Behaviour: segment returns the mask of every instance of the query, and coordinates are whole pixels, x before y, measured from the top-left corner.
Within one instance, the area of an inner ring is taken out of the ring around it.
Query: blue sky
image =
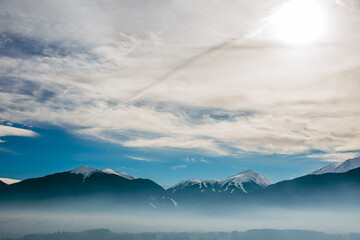
[[[326,164],[343,161],[358,155],[360,138],[359,64],[360,40],[360,6],[356,0],[253,0],[232,0],[225,2],[218,0],[180,1],[146,0],[96,1],[2,1],[0,8],[0,177],[26,178],[74,168],[81,165],[89,165],[96,168],[108,167],[141,177],[151,178],[162,184],[171,184],[186,178],[223,178],[249,168],[262,173],[275,181],[299,176]]]
[[[57,172],[67,171],[83,165],[87,165],[99,169],[110,168],[128,173],[137,177],[149,178],[163,185],[173,185],[179,181],[191,178],[200,179],[222,179],[248,169],[252,169],[265,175],[275,181],[298,177],[326,164],[318,159],[310,159],[300,155],[270,155],[248,154],[236,157],[209,157],[186,150],[178,149],[170,151],[166,149],[148,149],[128,148],[102,141],[73,135],[58,127],[52,126],[46,126],[42,124],[42,128],[31,128],[15,125],[17,127],[26,129],[38,133],[34,137],[14,136],[0,137],[4,141],[0,150],[0,176],[17,179],[23,179],[42,176]]]

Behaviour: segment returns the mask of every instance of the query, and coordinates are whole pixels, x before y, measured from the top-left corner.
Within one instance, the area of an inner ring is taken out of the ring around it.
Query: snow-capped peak
[[[84,179],[90,176],[94,173],[99,172],[97,173],[112,174],[131,180],[136,179],[136,177],[130,175],[122,172],[113,170],[109,168],[100,170],[96,169],[86,166],[82,166],[70,171],[70,173],[77,174],[82,174]]]
[[[230,177],[229,178],[241,177],[246,175],[248,176],[259,175],[259,174],[255,172],[250,169],[243,171],[237,174]]]
[[[137,178],[133,176],[120,171],[116,171],[109,168],[106,169],[105,169],[100,170],[104,173],[108,174],[112,174],[120,176],[129,180],[132,180]]]
[[[71,171],[70,172],[70,173],[77,174],[82,174],[84,178],[84,179],[88,177],[92,174],[96,172],[100,172],[102,171],[86,166],[82,166],[80,167],[79,167]]]
[[[310,173],[309,175],[319,175],[327,173],[343,173],[351,170],[360,167],[360,157],[356,157],[358,158],[349,159],[340,163],[335,164],[331,164],[318,169]]]
[[[0,178],[0,182],[1,181],[9,185],[9,184],[13,184],[22,181],[20,180],[13,179],[7,178]]]
[[[231,181],[236,183],[239,184],[244,182],[248,182],[252,181],[261,186],[266,187],[275,183],[261,174],[255,172],[250,169],[246,170],[237,174],[221,181],[225,184]]]
[[[182,190],[191,187],[191,188],[196,187],[202,192],[206,189],[210,189],[215,192],[216,191],[220,192],[225,191],[223,192],[229,191],[233,192],[234,187],[241,190],[243,193],[248,193],[243,184],[248,182],[252,182],[259,186],[264,188],[274,183],[269,179],[264,176],[249,169],[245,171],[239,173],[235,175],[222,180],[199,180],[191,179],[184,181],[182,181],[168,189],[173,192],[181,191]]]

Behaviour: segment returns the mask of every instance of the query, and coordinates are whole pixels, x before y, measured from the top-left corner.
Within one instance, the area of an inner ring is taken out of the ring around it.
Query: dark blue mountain
[[[55,201],[59,200],[64,201],[68,200],[72,201],[81,200],[88,201],[92,199],[115,202],[123,204],[140,204],[150,206],[154,206],[166,198],[166,191],[159,185],[148,179],[135,178],[131,179],[120,176],[117,174],[111,174],[98,170],[87,167],[81,167],[71,171],[53,174],[42,177],[27,179],[20,182],[9,185],[0,191],[0,201],[42,202],[51,200]]]
[[[329,173],[318,175],[308,175],[274,184],[264,189],[255,192],[248,196],[248,201],[253,203],[260,204],[291,205],[309,205],[354,204],[358,204],[360,201],[360,167],[347,172],[341,173]]]
[[[8,185],[0,180],[0,190],[3,189],[7,188],[8,186]]]
[[[246,170],[235,175],[221,180],[197,180],[191,179],[179,182],[179,183],[167,189],[167,191],[171,196],[182,204],[191,207],[196,206],[197,208],[210,205],[217,204],[223,201],[235,199],[236,197],[246,195],[250,193],[267,187],[273,183],[271,180],[262,175],[251,170]]]
[[[187,207],[207,209],[211,207],[238,207],[275,205],[284,206],[300,206],[304,205],[313,206],[342,204],[346,205],[357,204],[360,200],[360,167],[343,173],[329,173],[318,175],[309,175],[273,184],[260,174],[247,171],[224,180],[197,181],[193,180],[180,183],[166,191],[159,185],[148,179],[136,178],[127,174],[108,170],[98,170],[87,167],[81,167],[71,171],[53,174],[43,177],[29,179],[9,185],[0,181],[0,200],[1,204],[11,203],[15,205],[23,202],[35,204],[41,204],[50,202],[61,203],[76,203],[82,205],[89,203],[95,203],[114,204],[111,206],[146,206],[150,208],[166,207],[177,208]]]
[[[192,209],[198,209],[201,211],[210,209],[223,209],[246,208],[250,206],[256,207],[259,206],[332,206],[336,205],[351,206],[357,205],[360,200],[360,167],[344,173],[330,173],[318,175],[308,175],[274,184],[262,185],[258,185],[263,181],[241,181],[237,180],[238,185],[238,191],[223,191],[226,189],[235,186],[223,184],[232,181],[216,180],[206,181],[194,180],[190,180],[182,182],[168,189],[170,196],[179,202],[179,206]],[[258,183],[255,187],[250,184]],[[244,191],[244,189],[249,189],[249,191]]]

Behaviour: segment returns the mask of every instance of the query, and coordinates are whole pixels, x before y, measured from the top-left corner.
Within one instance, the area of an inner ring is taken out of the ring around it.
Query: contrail
[[[127,98],[122,100],[110,107],[108,109],[114,108],[123,103],[125,103],[134,99],[140,96],[150,89],[154,87],[162,82],[166,81],[169,78],[175,73],[185,68],[190,65],[197,60],[210,53],[218,50],[230,44],[233,41],[227,41],[204,51],[188,59],[158,78],[152,83],[145,87],[138,90],[131,96]]]
[[[177,66],[164,74],[155,80],[155,81],[148,85],[136,91],[130,96],[124,99],[122,99],[105,109],[99,112],[95,113],[87,118],[80,121],[79,123],[82,123],[86,121],[99,114],[103,113],[120,105],[133,100],[144,94],[146,92],[152,88],[165,81],[168,79],[177,72],[182,70],[184,69],[193,63],[197,60],[211,53],[221,49],[227,46],[233,42],[237,40],[238,39],[232,39],[221,43],[195,55],[185,61],[181,63]]]

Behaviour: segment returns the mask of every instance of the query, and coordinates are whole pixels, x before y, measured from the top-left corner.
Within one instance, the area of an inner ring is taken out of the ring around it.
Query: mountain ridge
[[[66,172],[56,173],[42,177],[28,179],[10,185],[0,182],[0,203],[12,203],[18,201],[24,202],[29,201],[40,203],[46,200],[60,200],[67,199],[70,204],[76,200],[95,202],[90,199],[99,199],[112,202],[118,207],[126,207],[138,205],[154,208],[164,207],[191,209],[200,207],[204,210],[210,207],[217,207],[220,202],[221,207],[236,206],[246,206],[253,204],[265,205],[270,204],[276,205],[317,204],[332,202],[350,202],[354,199],[360,199],[360,167],[344,173],[328,173],[316,175],[307,175],[296,178],[275,183],[264,176],[251,170],[247,170],[221,180],[197,180],[191,179],[181,182],[166,190],[161,186],[149,179],[136,178],[130,179],[112,173],[112,169],[105,171],[83,166]]]
[[[356,157],[356,158],[349,159],[339,163],[327,165],[316,170],[310,173],[309,175],[318,175],[328,173],[341,173],[349,171],[353,169],[358,168],[360,167],[360,157]]]
[[[240,190],[241,192],[246,193],[253,191],[254,189],[250,188],[251,185],[256,185],[258,186],[253,188],[259,188],[266,187],[274,183],[272,181],[261,174],[255,172],[249,169],[236,174],[231,176],[227,178],[219,180],[202,180],[190,179],[182,181],[167,189],[169,191],[173,193],[178,192],[190,187],[193,188],[198,188],[202,192],[206,191],[207,189],[211,189],[211,191],[216,192],[225,192],[230,191],[231,195],[235,190]],[[247,189],[243,186],[247,183],[251,183],[246,185],[249,187]]]

